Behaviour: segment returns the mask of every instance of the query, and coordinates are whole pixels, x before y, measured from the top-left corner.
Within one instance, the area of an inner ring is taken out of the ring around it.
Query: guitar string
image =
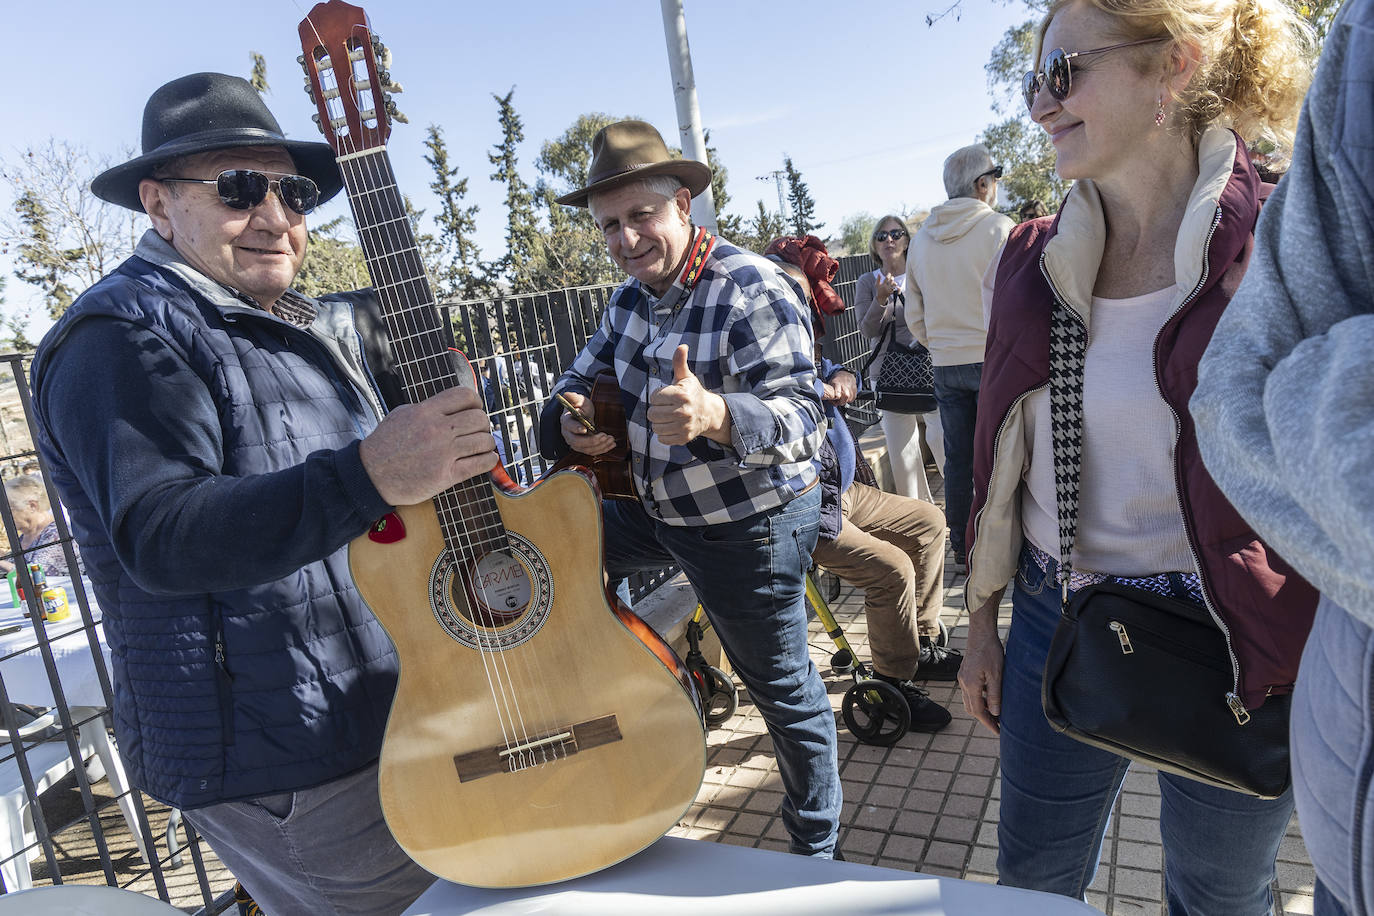
[[[499,686],[501,672],[493,663],[493,647],[490,639],[480,627],[480,621],[474,621],[474,634],[491,692],[497,700],[497,715],[507,747],[511,746],[515,736],[521,731],[508,705],[500,701],[508,692]],[[435,506],[445,537],[445,548],[450,555],[450,566],[455,583],[466,595],[468,578],[463,556],[457,556],[448,541],[448,535],[456,535],[465,555],[476,557],[475,546],[462,525],[455,525],[452,510],[444,493],[435,498]],[[405,378],[412,402],[417,402],[430,394],[425,385],[426,379],[417,377],[417,354],[414,342],[420,335],[404,332],[397,347],[400,371]],[[369,236],[375,248],[398,249],[393,240],[382,238],[377,226],[381,221],[376,209],[380,201],[361,199],[358,207],[367,217],[361,228]],[[415,331],[414,321],[409,308],[388,309],[391,322],[398,330]],[[394,280],[389,274],[398,267],[391,259],[373,258],[383,281]],[[377,164],[369,159],[351,161],[355,173],[363,166],[375,173]],[[391,281],[385,285],[393,290],[400,284]],[[441,591],[440,600],[449,600]],[[392,245],[381,244],[391,240]]]
[[[414,254],[413,279],[385,282],[391,277],[382,277],[380,286],[393,290],[406,285],[417,286],[417,292],[426,293],[421,263],[409,232],[409,221],[403,217],[385,218],[386,214],[374,205],[387,199],[370,200],[364,195],[359,197],[360,209],[372,211],[369,229],[374,236],[382,236],[392,244],[382,246],[393,252],[386,259],[377,259],[382,270],[404,269],[403,259]],[[503,736],[513,731],[530,738],[518,698],[512,692],[497,687],[503,680],[513,686],[515,680],[509,667],[509,653],[499,651],[495,646],[495,636],[489,637],[480,628],[476,634],[490,686],[498,702],[498,719],[510,719],[512,728],[507,730],[503,722]],[[484,493],[476,486],[455,488],[467,490],[470,498],[466,502],[460,501],[458,507],[463,523],[456,526],[451,500],[447,498],[440,499],[440,519],[449,523],[444,528],[459,535],[471,556],[476,559],[479,553],[473,540],[474,534],[484,542],[484,546],[500,548],[493,537],[483,535],[484,531],[504,532],[504,527],[497,516],[495,523],[478,524],[491,510],[482,511],[481,503],[491,501],[489,485]],[[421,317],[437,317],[426,313],[432,308],[432,301],[423,301],[416,307],[403,308],[397,315],[399,349],[409,357],[403,364],[405,374],[412,375],[411,368],[427,360],[437,363],[445,356],[433,353],[422,357],[414,344],[424,338],[430,338],[430,349],[435,349],[434,331],[416,327],[415,320]],[[379,154],[354,163],[364,163],[374,179],[371,194],[382,195],[383,184],[395,189],[394,179],[385,182],[377,180],[391,177],[380,172],[390,163]],[[484,584],[473,582],[463,564],[455,563],[453,568],[458,579],[480,598],[486,607],[492,607],[489,593]],[[528,765],[528,755],[521,753],[512,765]],[[420,379],[410,378],[411,388],[418,394]],[[487,665],[488,655],[498,661],[498,666]],[[507,707],[505,716],[500,715],[503,698]],[[539,753],[547,763],[547,746]],[[522,653],[527,669],[530,660]],[[390,198],[393,203],[398,199],[393,193]],[[535,695],[545,699],[539,690]]]
[[[413,335],[398,335],[401,339],[394,347],[400,362],[403,377],[411,375],[408,362],[404,357],[406,349],[414,357]],[[339,86],[338,75],[330,59],[331,66],[322,68],[318,66],[318,60],[309,49],[305,50],[316,62],[316,71],[320,89],[324,91],[326,76],[332,77],[336,88]],[[489,687],[494,697],[498,695],[494,681],[491,667],[488,663],[489,650],[481,646],[482,634],[478,630],[479,654],[483,659],[484,671],[487,678]],[[364,243],[368,240],[362,229],[366,223],[362,209],[362,198],[354,193],[350,193],[349,202],[359,226]],[[511,747],[511,737],[512,729],[508,729],[506,720],[502,714],[501,703],[497,701],[497,718],[507,747]],[[336,134],[334,138],[340,141],[340,146],[355,154],[360,151],[353,144],[351,135],[343,137]],[[405,320],[404,316],[397,315],[393,317],[385,316],[389,331],[396,331]],[[463,569],[458,557],[454,557],[446,539],[445,548],[449,552],[455,575],[461,577]],[[351,171],[356,179],[358,172],[354,164],[358,161],[350,159],[347,168],[340,162],[341,173],[347,178]],[[415,378],[406,378],[407,384],[413,394],[418,390]],[[311,23],[319,48],[325,48],[325,42]],[[328,119],[329,115],[326,105],[325,110],[321,112],[323,118]],[[349,57],[346,50],[340,60],[348,61]],[[440,522],[445,521],[443,517],[447,510],[440,511]],[[391,265],[382,264],[380,269],[385,269]],[[380,95],[374,92],[374,98],[380,100]],[[356,184],[350,187],[350,192],[355,191]],[[373,258],[374,263],[380,262],[380,258]],[[351,62],[348,67],[351,75]]]
[[[389,260],[376,256],[376,249],[383,247],[374,227],[377,222],[376,201],[349,195],[358,222],[360,235],[374,250],[374,257],[370,259],[372,267],[384,276],[374,278],[383,282],[388,290],[398,286],[391,274],[395,266]],[[413,342],[417,334],[400,334],[401,339],[395,346],[399,371],[403,378],[412,402],[423,399],[422,379],[416,377],[414,362],[416,354]],[[493,672],[488,656],[491,650],[484,642],[485,638],[480,629],[474,628],[489,687],[495,697],[501,694],[495,682],[499,679],[499,673]],[[388,308],[384,314],[391,331],[412,323],[406,309]],[[497,717],[507,748],[512,744],[515,730],[512,721],[508,726],[509,712],[497,702]],[[355,159],[347,162],[345,170],[353,179],[352,185],[359,185],[365,176],[360,169],[363,161]],[[460,586],[464,580],[462,557],[455,557],[446,539],[445,550],[449,552],[451,566]],[[444,525],[446,511],[441,508],[444,500],[436,498],[436,510],[439,510],[441,529],[452,529],[453,525]],[[378,292],[383,299],[391,298]],[[471,542],[465,545],[471,551]]]

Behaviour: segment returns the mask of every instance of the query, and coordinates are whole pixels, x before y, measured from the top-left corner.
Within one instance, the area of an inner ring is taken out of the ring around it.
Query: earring
[[[1165,119],[1164,103],[1163,103],[1162,95],[1158,97],[1158,107],[1154,117],[1154,122],[1157,127],[1162,127],[1164,123]]]

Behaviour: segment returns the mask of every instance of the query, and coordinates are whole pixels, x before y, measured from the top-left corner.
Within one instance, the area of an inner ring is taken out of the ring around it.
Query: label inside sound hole
[[[530,604],[532,591],[530,579],[524,564],[507,549],[486,554],[478,563],[474,571],[472,584],[476,599],[490,615],[500,618],[510,618],[520,615]]]

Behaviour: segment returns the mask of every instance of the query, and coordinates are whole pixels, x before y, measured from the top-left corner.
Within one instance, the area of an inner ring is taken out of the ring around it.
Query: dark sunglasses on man
[[[1162,37],[1137,40],[1094,49],[1072,52],[1067,52],[1062,48],[1056,48],[1046,55],[1043,69],[1039,71],[1029,71],[1024,74],[1022,82],[1023,97],[1029,109],[1033,108],[1036,97],[1042,87],[1048,90],[1053,98],[1061,102],[1068,97],[1072,89],[1072,77],[1073,65],[1069,62],[1074,58],[1104,53],[1124,48],[1168,40]]]
[[[303,215],[310,213],[319,203],[319,188],[313,180],[305,176],[263,172],[249,169],[232,169],[221,172],[215,179],[167,178],[158,179],[164,182],[189,183],[215,186],[220,200],[227,206],[236,210],[250,210],[262,203],[270,191],[275,191],[284,205],[295,213]]]
[[[1003,177],[1003,167],[999,165],[980,174],[975,180],[975,182],[984,177],[990,176],[999,180]]]
[[[875,232],[873,236],[874,240],[880,243],[889,240],[898,241],[907,235],[906,230],[898,228],[888,230]]]

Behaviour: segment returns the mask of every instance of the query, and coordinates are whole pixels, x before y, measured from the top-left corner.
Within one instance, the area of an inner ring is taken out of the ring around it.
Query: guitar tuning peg
[[[389,69],[392,62],[392,56],[390,50],[383,44],[377,54],[378,63],[382,69]]]
[[[394,100],[388,97],[386,100],[385,108],[391,120],[408,125],[409,121],[404,114],[400,112]]]
[[[403,87],[398,83],[392,82],[388,80],[383,80],[383,90],[391,94],[398,94],[404,91]]]
[[[300,54],[296,59],[297,63],[303,67],[304,67],[306,62],[306,58],[304,54]]]

